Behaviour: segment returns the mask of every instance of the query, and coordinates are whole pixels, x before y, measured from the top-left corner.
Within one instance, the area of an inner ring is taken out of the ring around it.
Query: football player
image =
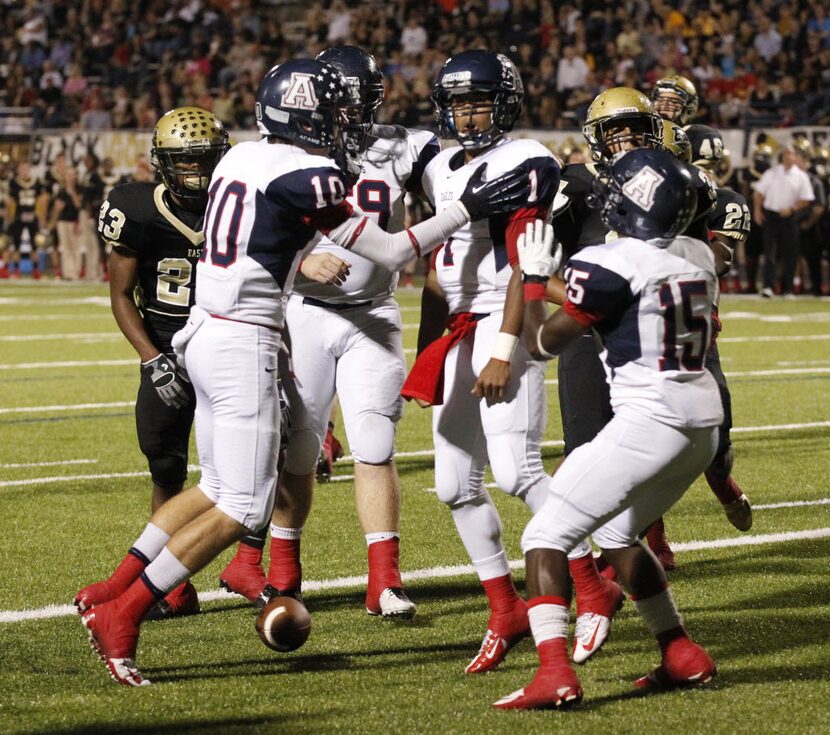
[[[20,276],[24,269],[29,270],[35,280],[41,275],[36,258],[36,235],[46,229],[49,194],[46,185],[32,173],[29,161],[21,161],[17,166],[16,176],[8,184],[6,200],[6,221],[9,225],[11,237],[10,247],[6,259],[9,274],[15,278]],[[20,261],[27,261],[24,265]]]
[[[651,98],[654,109],[660,116],[676,123],[681,126],[690,125],[699,107],[699,98],[694,84],[686,77],[676,74],[663,77],[657,81],[653,89]]]
[[[528,174],[519,170],[484,180],[483,168],[473,177],[459,202],[430,219],[390,236],[366,215],[358,214],[344,198],[352,182],[343,154],[340,128],[343,105],[356,101],[342,76],[333,66],[317,60],[292,60],[271,69],[259,84],[255,112],[263,140],[237,144],[222,158],[211,177],[204,228],[205,241],[197,267],[198,292],[188,322],[172,341],[178,364],[158,371],[169,376],[173,367],[187,370],[196,395],[196,433],[202,474],[198,485],[182,492],[161,505],[105,586],[90,588],[96,595],[81,593],[90,607],[81,615],[92,645],[116,681],[129,687],[148,684],[134,663],[141,622],[155,603],[209,563],[217,554],[246,534],[261,529],[270,517],[276,489],[278,450],[281,421],[277,378],[285,297],[290,294],[301,257],[315,245],[323,232],[334,242],[395,271],[422,249],[428,252],[469,221],[514,208],[529,194]],[[201,170],[181,174],[192,185],[202,178]],[[335,272],[344,275],[349,265],[340,260]]]
[[[531,683],[494,703],[501,710],[564,707],[580,702],[583,692],[567,655],[569,583],[566,553],[591,533],[632,595],[633,603],[660,647],[663,661],[654,671],[636,681],[635,686],[645,690],[704,684],[716,674],[715,664],[706,651],[689,637],[671,594],[664,571],[637,536],[642,527],[669,510],[711,461],[717,444],[717,428],[723,418],[717,384],[703,364],[712,331],[711,314],[717,290],[716,257],[703,242],[680,234],[690,223],[698,206],[692,171],[664,150],[636,149],[621,155],[594,184],[596,202],[607,227],[619,235],[609,243],[585,248],[572,257],[566,269],[567,300],[550,318],[545,303],[547,281],[561,264],[561,250],[551,254],[552,229],[531,224],[519,245],[525,292],[525,326],[528,348],[536,358],[551,358],[591,327],[602,340],[615,416],[594,439],[569,455],[552,479],[548,500],[530,521],[521,539],[527,567],[530,622],[541,665]]]
[[[152,482],[151,513],[155,513],[165,502],[182,491],[187,475],[189,438],[195,410],[195,394],[186,374],[177,363],[171,344],[172,336],[183,327],[195,302],[195,272],[204,241],[203,224],[210,176],[229,146],[228,135],[220,121],[209,111],[196,107],[179,107],[160,117],[153,132],[151,156],[162,183],[136,182],[113,187],[99,208],[98,233],[109,254],[110,293],[111,307],[118,326],[141,359],[140,380],[135,409],[139,446],[147,460]],[[199,612],[198,594],[190,582],[185,582],[161,599],[149,617],[166,617]],[[80,593],[77,602],[84,609],[89,604]]]
[[[401,415],[401,391],[406,369],[402,345],[400,312],[394,297],[398,274],[344,250],[325,238],[304,259],[286,310],[287,337],[290,344],[292,376],[282,377],[290,415],[289,442],[271,523],[270,565],[267,580],[260,566],[262,553],[251,538],[242,542],[236,556],[220,577],[221,585],[261,604],[276,592],[298,594],[301,586],[300,539],[310,509],[316,465],[327,430],[330,408],[336,392],[355,463],[355,501],[368,548],[369,576],[365,607],[370,614],[409,619],[415,614],[415,606],[403,592],[399,569],[399,483],[394,461],[395,426]],[[346,142],[361,167],[360,176],[346,197],[351,205],[390,232],[403,230],[406,192],[420,194],[423,170],[440,149],[433,133],[374,123],[374,116],[384,97],[383,76],[372,55],[354,46],[338,46],[324,50],[317,58],[336,67],[359,94],[359,103],[347,109]],[[333,255],[350,263],[347,279],[329,284],[316,283],[303,274],[326,267]]]
[[[443,136],[454,138],[460,145],[442,150],[426,167],[423,189],[438,213],[450,208],[484,162],[489,170],[508,171],[519,162],[533,184],[525,204],[514,212],[460,228],[437,252],[423,292],[417,360],[404,386],[404,396],[432,406],[436,488],[439,499],[448,505],[456,528],[484,588],[491,612],[481,648],[465,670],[472,675],[498,667],[510,649],[528,633],[526,604],[514,587],[501,534],[501,520],[483,481],[488,461],[499,489],[522,499],[535,512],[545,500],[549,480],[542,463],[541,442],[545,425],[546,399],[543,364],[531,358],[518,339],[522,318],[521,288],[517,267],[516,238],[529,220],[548,218],[559,181],[559,166],[549,150],[531,139],[512,139],[507,135],[522,112],[523,88],[516,66],[504,55],[478,50],[456,54],[444,64],[432,91]],[[576,654],[585,661],[606,639],[611,617],[623,600],[621,589],[599,577],[588,543],[574,551],[572,566],[578,589],[580,625],[588,624],[595,633],[590,647]],[[517,288],[508,291],[512,279]]]

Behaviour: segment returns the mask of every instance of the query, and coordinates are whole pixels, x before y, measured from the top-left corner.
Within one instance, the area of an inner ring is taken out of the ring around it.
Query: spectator
[[[753,44],[760,56],[769,62],[782,50],[782,40],[780,35],[777,30],[773,27],[769,18],[764,15],[759,19],[759,30],[754,39]]]
[[[782,150],[779,163],[766,171],[755,185],[753,198],[754,212],[753,223],[762,227],[765,264],[764,268],[762,297],[771,298],[774,293],[777,263],[781,262],[783,269],[781,285],[781,292],[786,296],[793,295],[793,282],[799,251],[798,239],[799,225],[796,213],[808,206],[815,199],[808,175],[796,165],[794,150],[789,147]]]
[[[585,85],[589,69],[584,59],[576,54],[575,46],[569,45],[564,48],[564,56],[560,59],[557,70],[557,90],[560,96],[560,100],[564,103],[571,92],[575,89]]]
[[[414,13],[410,15],[401,35],[401,47],[404,54],[415,56],[422,54],[426,47],[427,41],[427,33],[421,24],[418,16]]]
[[[102,130],[112,128],[112,114],[106,109],[103,95],[97,88],[90,96],[87,110],[80,115],[80,124],[81,128],[89,130]]]
[[[335,0],[328,14],[328,29],[326,39],[330,45],[336,45],[347,41],[350,33],[351,17],[349,12],[343,0]]]
[[[51,228],[57,230],[58,244],[63,279],[71,281],[78,280],[81,274],[82,243],[79,231],[79,217],[83,203],[82,193],[77,185],[77,174],[73,167],[68,167],[63,171],[62,180],[58,183],[51,210],[50,223]]]

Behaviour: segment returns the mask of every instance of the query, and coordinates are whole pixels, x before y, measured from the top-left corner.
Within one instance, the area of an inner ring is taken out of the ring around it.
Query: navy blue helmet
[[[522,110],[524,91],[520,75],[512,61],[504,55],[482,50],[473,50],[460,53],[447,60],[440,71],[432,92],[432,99],[436,107],[441,136],[454,138],[466,149],[479,150],[487,147],[513,128]],[[460,98],[470,100],[491,100],[493,105],[490,128],[467,135],[457,129],[452,110],[452,102]]]
[[[340,145],[344,108],[356,101],[356,97],[339,71],[329,64],[318,60],[295,59],[273,67],[265,76],[259,86],[255,110],[258,127],[263,134],[276,136],[303,146],[326,148]]]
[[[593,203],[600,208],[600,216],[607,226],[621,235],[630,236],[645,240],[674,238],[686,229],[694,217],[697,207],[697,196],[691,172],[687,165],[679,161],[669,151],[640,148],[624,153],[594,179],[592,194]]]

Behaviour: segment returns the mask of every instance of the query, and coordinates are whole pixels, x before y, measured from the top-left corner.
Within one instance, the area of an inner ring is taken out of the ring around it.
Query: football
[[[279,652],[288,652],[293,651],[301,647],[309,637],[311,626],[311,617],[303,604],[292,597],[276,596],[261,611],[256,622],[256,629],[263,643],[270,648]]]

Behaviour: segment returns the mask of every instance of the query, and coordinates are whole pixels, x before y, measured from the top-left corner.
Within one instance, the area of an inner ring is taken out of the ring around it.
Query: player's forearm
[[[566,297],[566,287],[564,281],[557,276],[553,276],[548,280],[546,287],[546,299],[547,301],[561,306],[565,301]]]
[[[522,328],[524,308],[524,302],[521,271],[517,264],[513,271],[508,286],[500,332],[516,336],[520,335]]]
[[[459,203],[455,203],[435,216],[401,232],[393,234],[387,233],[376,224],[367,218],[360,220],[353,218],[331,231],[328,236],[335,243],[360,255],[391,271],[399,270],[414,257],[419,257],[432,251],[457,230],[469,221],[469,216],[464,208]]]
[[[114,317],[119,328],[138,354],[141,362],[146,362],[157,356],[160,352],[159,348],[154,345],[147,334],[141,315],[131,298],[122,293],[112,293],[111,298],[111,306]]]

